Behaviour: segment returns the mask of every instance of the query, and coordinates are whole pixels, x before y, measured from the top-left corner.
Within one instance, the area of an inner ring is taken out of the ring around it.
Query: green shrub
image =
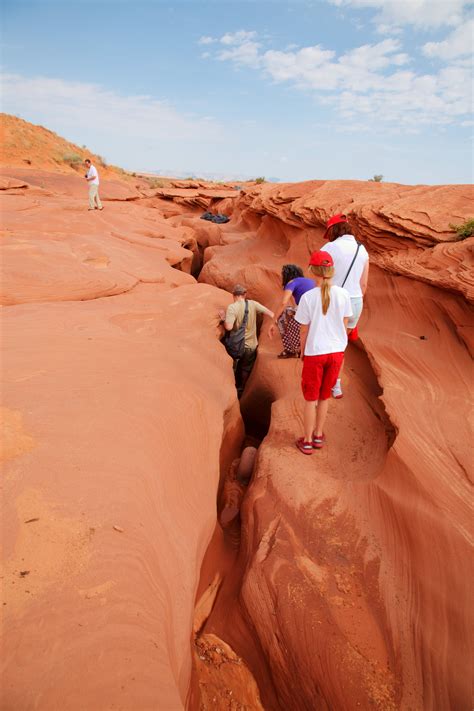
[[[370,177],[369,182],[371,181],[374,182],[382,182],[384,176],[380,174],[378,175],[374,175],[371,179]]]
[[[155,179],[152,179],[148,181],[151,189],[163,188],[165,186],[164,185],[163,181]]]
[[[460,241],[465,239],[474,235],[474,218],[469,218],[466,222],[460,225],[456,225],[452,224],[449,225],[452,230],[456,232],[456,241]]]
[[[108,164],[105,158],[99,155],[97,157],[98,164],[105,168],[107,168]]]
[[[266,182],[266,181],[265,177],[257,177],[254,182],[258,184],[261,184]]]
[[[79,154],[70,152],[72,153],[67,153],[63,154],[62,159],[62,161],[68,164],[73,168],[78,167],[78,165],[82,163],[83,161],[82,157]]]

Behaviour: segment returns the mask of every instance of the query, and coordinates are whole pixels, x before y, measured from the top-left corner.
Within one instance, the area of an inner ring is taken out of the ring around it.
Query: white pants
[[[101,210],[102,206],[98,191],[99,187],[97,184],[89,184],[89,209],[95,209],[96,207]]]
[[[351,304],[352,308],[353,316],[349,318],[347,328],[353,329],[357,324],[363,309],[363,297],[351,297]]]

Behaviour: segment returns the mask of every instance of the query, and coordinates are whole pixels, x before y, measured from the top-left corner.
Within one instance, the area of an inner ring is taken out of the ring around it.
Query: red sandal
[[[312,443],[312,447],[315,449],[321,449],[324,445],[326,442],[326,438],[324,432],[321,436],[317,436],[313,434]]]
[[[306,442],[303,437],[301,437],[295,443],[297,447],[303,454],[308,455],[312,455],[313,451],[313,443],[311,442]]]

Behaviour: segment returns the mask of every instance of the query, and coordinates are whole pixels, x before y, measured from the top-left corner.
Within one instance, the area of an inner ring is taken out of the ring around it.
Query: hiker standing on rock
[[[303,355],[302,390],[305,401],[304,414],[304,436],[296,440],[296,445],[303,454],[311,455],[314,449],[321,449],[326,441],[323,429],[328,410],[329,400],[340,370],[348,340],[347,329],[349,320],[353,315],[349,293],[344,289],[331,283],[335,272],[333,257],[327,251],[316,251],[310,256],[309,269],[315,279],[317,286],[304,294],[301,298],[295,317],[301,326],[301,347]]]
[[[357,326],[363,307],[363,298],[367,289],[369,272],[369,256],[365,247],[356,240],[346,214],[336,214],[328,220],[324,236],[329,242],[323,249],[333,257],[335,274],[334,272],[333,284],[342,287],[347,290],[350,295],[353,315],[349,320],[348,325],[349,340],[357,340]],[[341,384],[342,367],[332,392],[332,396],[337,399],[343,396]]]
[[[303,270],[299,266],[292,264],[285,264],[282,268],[282,285],[284,290],[282,300],[275,316],[275,323],[270,326],[268,330],[268,336],[272,339],[275,332],[275,325],[279,329],[284,349],[277,357],[283,359],[299,357],[300,353],[300,325],[295,319],[296,308],[291,303],[298,305],[303,294],[315,287],[314,280],[303,277]]]
[[[85,177],[89,185],[89,210],[95,210],[93,209],[103,210],[99,195],[99,180],[98,171],[89,159],[85,159],[85,164],[87,171]]]
[[[225,313],[220,312],[223,323],[227,333],[224,342],[227,351],[234,360],[234,371],[238,393],[241,395],[256,360],[258,343],[257,334],[257,312],[273,318],[274,313],[258,302],[246,298],[247,291],[246,287],[240,284],[236,284],[233,289],[233,302],[228,307]]]

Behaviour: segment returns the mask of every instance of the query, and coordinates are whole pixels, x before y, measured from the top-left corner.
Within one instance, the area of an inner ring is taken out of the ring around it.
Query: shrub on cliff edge
[[[266,180],[265,177],[258,177],[255,179],[255,183],[260,184],[261,184],[267,181]]]
[[[474,235],[474,218],[469,218],[466,222],[460,225],[456,225],[452,224],[449,225],[452,230],[456,232],[456,241],[463,240]]]
[[[65,153],[62,157],[62,161],[70,165],[72,168],[76,168],[81,164],[83,160],[82,158],[79,154],[75,153]]]

